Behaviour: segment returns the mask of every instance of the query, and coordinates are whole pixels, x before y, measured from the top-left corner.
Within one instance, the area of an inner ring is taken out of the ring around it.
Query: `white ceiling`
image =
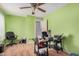
[[[20,7],[32,6],[28,3],[1,3],[1,5],[0,3],[1,7],[5,12],[5,13],[19,16],[23,16],[32,15],[32,9],[31,8],[27,9],[20,9]],[[44,13],[40,11],[36,10],[34,17],[35,16],[42,17],[52,12],[53,12],[58,9],[66,5],[67,4],[62,3],[64,4],[60,3],[47,3],[39,7],[46,10],[46,13]]]

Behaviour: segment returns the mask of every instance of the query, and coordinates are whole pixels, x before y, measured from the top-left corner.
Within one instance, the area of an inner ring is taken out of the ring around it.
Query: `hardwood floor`
[[[68,56],[68,53],[60,51],[57,53],[56,50],[52,49],[47,50],[49,51],[48,54],[49,52],[49,56]]]
[[[26,44],[19,44],[11,46],[10,46],[5,50],[3,54],[5,55],[3,56],[35,56],[34,51],[34,44],[33,43],[30,43]],[[65,52],[59,52],[57,55],[57,52],[53,49],[48,49],[49,56],[65,56],[69,55]]]

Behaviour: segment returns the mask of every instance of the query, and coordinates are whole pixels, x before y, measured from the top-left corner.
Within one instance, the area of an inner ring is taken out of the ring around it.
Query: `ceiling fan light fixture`
[[[22,7],[19,9],[31,8],[32,8],[32,15],[34,15],[37,8],[39,11],[46,13],[45,12],[47,11],[39,7],[40,6],[46,3],[29,3],[32,5],[29,7],[30,6],[26,7]]]

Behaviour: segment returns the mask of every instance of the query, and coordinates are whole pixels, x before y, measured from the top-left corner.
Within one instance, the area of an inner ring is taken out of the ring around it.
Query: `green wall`
[[[22,39],[20,38],[25,37],[28,39],[34,38],[35,34],[34,33],[34,26],[35,22],[34,24],[35,20],[35,17],[31,16],[23,17],[10,15],[5,15],[5,30],[6,32],[11,31],[13,31],[18,37],[18,39]]]
[[[47,16],[44,17],[45,20],[48,20],[48,23],[49,27],[48,25],[49,29],[53,30],[52,31],[52,35],[58,34],[62,34],[63,32],[63,35],[67,38],[63,40],[65,41],[63,43],[64,47],[64,50],[69,52],[73,52],[74,53],[79,54],[79,4],[69,4],[65,6],[64,7],[59,9],[54,12],[52,12],[52,13],[47,15]],[[6,29],[5,27],[6,32],[9,31],[13,31],[18,37],[18,39],[24,37],[26,37],[30,39],[30,38],[34,38],[35,36],[34,30],[35,28],[34,29],[35,25],[34,27],[35,23],[35,17],[31,16],[24,17],[9,15],[5,15],[5,25]]]
[[[69,4],[63,7],[58,10],[55,10],[57,11],[50,13],[52,14],[49,14],[43,18],[46,20],[48,20],[48,23],[49,27],[48,25],[49,29],[53,30],[52,31],[52,35],[58,34],[62,34],[63,33],[66,38],[66,40],[65,38],[63,43],[64,45],[64,50],[70,52],[74,53],[79,54],[79,4]]]

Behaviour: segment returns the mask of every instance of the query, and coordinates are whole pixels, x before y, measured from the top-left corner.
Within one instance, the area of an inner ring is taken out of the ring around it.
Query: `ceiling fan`
[[[40,11],[45,13],[47,11],[39,7],[40,6],[46,3],[31,3],[30,2],[31,6],[25,7],[20,7],[20,9],[32,8],[32,14],[35,14],[35,10],[38,9]]]

